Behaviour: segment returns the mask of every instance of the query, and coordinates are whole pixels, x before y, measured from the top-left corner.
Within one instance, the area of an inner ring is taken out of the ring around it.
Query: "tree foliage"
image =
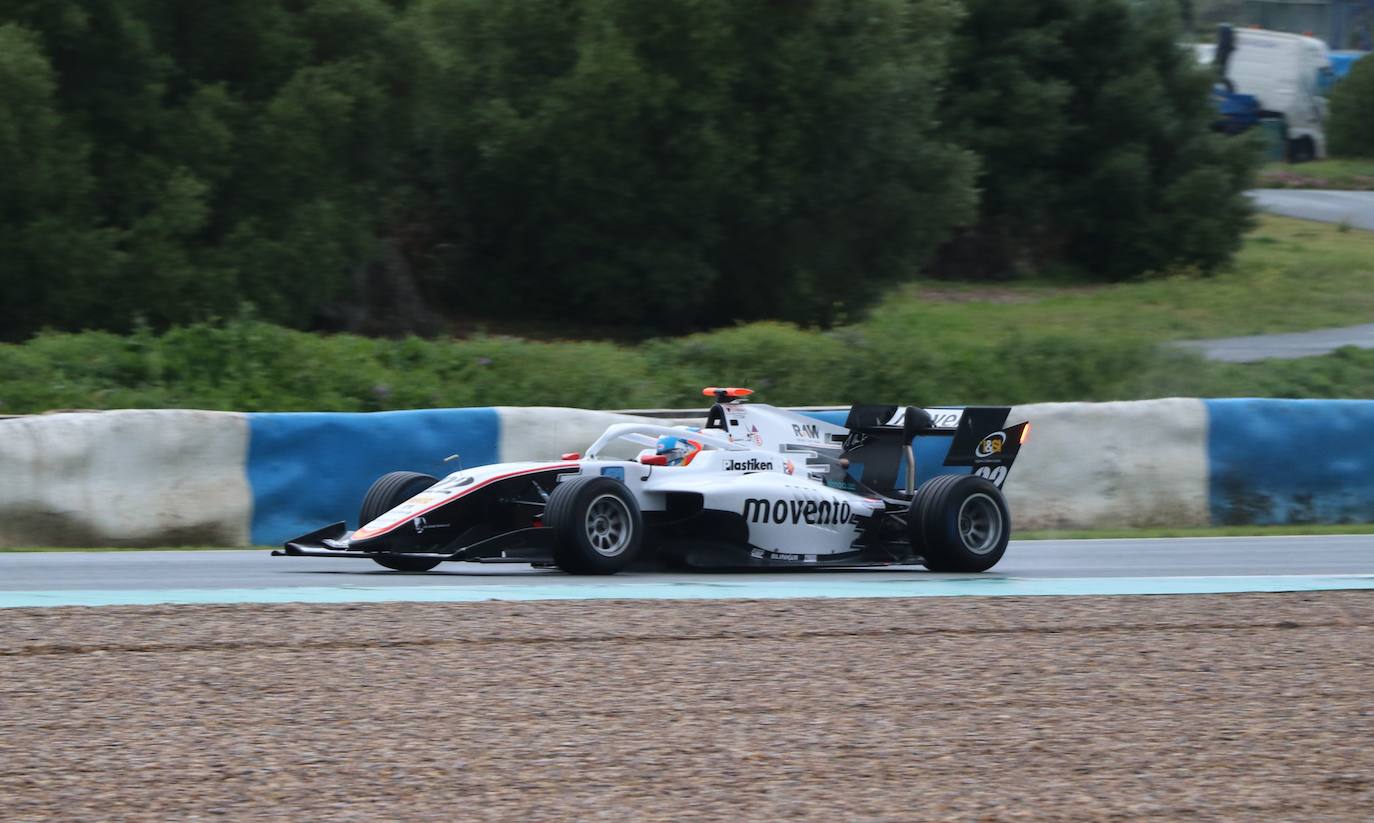
[[[668,331],[762,316],[827,322],[838,306],[862,305],[878,286],[912,274],[955,221],[969,213],[971,158],[935,136],[934,111],[954,7],[944,0],[895,0],[740,3],[729,0],[648,4],[632,0],[592,0],[577,4],[429,0],[418,7],[412,21],[426,67],[417,115],[431,155],[446,237],[461,251],[449,292],[484,308],[556,316],[577,312]]]
[[[1343,155],[1374,158],[1374,58],[1366,57],[1353,65],[1348,75],[1341,80],[1332,91],[1330,97],[1329,145],[1332,153]]]
[[[1182,264],[1209,270],[1228,260],[1238,245],[1250,211],[1244,196],[1257,160],[1248,141],[1226,141],[1208,131],[1214,115],[1207,93],[1208,79],[1178,44],[1179,30],[1171,4],[1100,0],[1031,0],[1010,4],[994,0],[964,0],[969,13],[957,34],[944,115],[958,143],[974,150],[983,161],[979,219],[942,250],[938,268],[953,277],[1004,277],[1053,265],[1066,265],[1095,278],[1116,279]]]
[[[958,225],[975,223],[941,258],[966,275],[1067,261],[1108,278],[1180,262],[1214,266],[1235,246],[1245,211],[1235,192],[1248,167],[1239,153],[1205,134],[1206,84],[1172,49],[1173,24],[1137,16],[1121,0],[802,0],[665,2],[567,0],[10,0],[0,19],[0,338],[21,339],[40,329],[163,327],[236,314],[249,303],[265,321],[303,327],[398,332],[431,327],[430,315],[503,324],[537,323],[669,333],[768,317],[825,325],[861,310],[886,287],[918,272]]]
[[[55,323],[79,321],[84,306],[63,302],[109,276],[116,251],[112,233],[97,228],[98,216],[90,201],[97,189],[88,167],[90,145],[77,133],[65,127],[58,105],[58,80],[36,34],[13,24],[0,25],[0,276],[5,292],[0,304],[0,329],[28,330],[35,315]]]
[[[43,181],[47,198],[12,200],[1,231],[50,231],[45,239],[29,239],[30,255],[0,258],[0,276],[11,315],[0,335],[20,338],[40,326],[129,328],[141,318],[158,326],[236,312],[243,301],[255,303],[266,318],[305,326],[316,320],[323,305],[346,290],[350,268],[376,253],[375,215],[395,147],[388,36],[397,11],[382,0],[315,0],[290,5],[268,0],[224,0],[209,5],[163,0],[29,0],[12,4],[6,36],[19,47],[0,41],[1,72],[23,75],[0,91],[0,107],[27,106],[13,116],[28,124],[13,138],[17,154],[53,158],[47,164],[5,164],[6,174],[21,173]]]

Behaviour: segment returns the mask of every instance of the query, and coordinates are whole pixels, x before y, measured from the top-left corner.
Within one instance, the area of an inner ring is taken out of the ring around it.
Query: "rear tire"
[[[922,484],[913,501],[908,518],[909,536],[914,550],[922,556],[924,565],[931,571],[952,572],[981,572],[992,568],[1004,555],[1009,539],[1011,522],[1004,496],[994,484],[983,478],[971,475],[943,475]]]
[[[359,521],[360,528],[403,502],[436,484],[438,480],[432,476],[406,471],[397,471],[384,475],[372,484],[365,496],[360,510]],[[401,557],[389,558],[373,557],[374,561],[384,567],[395,571],[422,572],[431,570],[442,561],[429,559]]]
[[[544,515],[545,525],[554,531],[554,561],[561,569],[572,574],[602,575],[613,574],[626,568],[636,557],[643,541],[644,527],[639,506],[624,484],[606,477],[580,476],[562,480],[549,495]]]

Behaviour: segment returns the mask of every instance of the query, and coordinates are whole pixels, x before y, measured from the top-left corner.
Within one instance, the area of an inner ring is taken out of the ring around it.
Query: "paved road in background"
[[[1355,191],[1277,189],[1257,189],[1248,193],[1262,211],[1290,217],[1332,223],[1344,223],[1352,227],[1374,231],[1374,192]]]
[[[611,578],[579,577],[524,566],[451,563],[425,574],[405,574],[383,570],[366,560],[274,558],[265,551],[44,553],[0,554],[0,591],[188,589],[242,589],[298,587],[476,586],[509,585],[591,585],[695,582],[709,584],[751,579],[823,581],[852,581],[866,575],[882,575],[886,580],[929,579],[933,575],[913,566],[851,570],[757,573],[622,574]],[[1349,536],[1190,538],[1113,540],[1013,541],[1003,561],[988,575],[1021,578],[1071,578],[1374,574],[1374,534]]]
[[[1328,354],[1342,347],[1374,348],[1374,323],[1346,327],[1322,329],[1308,332],[1274,334],[1180,342],[1176,346],[1197,351],[1209,360],[1225,362],[1253,362],[1272,359],[1294,359]]]
[[[1272,359],[1294,359],[1328,354],[1342,347],[1374,348],[1374,323],[1304,332],[1262,335],[1181,342],[1175,345],[1200,352],[1208,360],[1226,362],[1253,362]],[[1286,216],[1329,223],[1343,223],[1356,228],[1374,230],[1374,192],[1273,189],[1258,189],[1248,193],[1261,210]]]

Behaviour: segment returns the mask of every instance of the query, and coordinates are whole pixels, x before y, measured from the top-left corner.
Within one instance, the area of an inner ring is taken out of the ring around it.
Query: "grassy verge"
[[[1325,189],[1348,190],[1374,190],[1374,159],[1350,158],[1338,158],[1297,165],[1282,163],[1273,163],[1262,169],[1257,186],[1263,188]]]
[[[1261,217],[1231,269],[1211,278],[1179,271],[1131,283],[1095,287],[1043,282],[978,286],[918,282],[897,290],[865,320],[822,332],[767,322],[630,346],[598,341],[537,342],[513,337],[478,335],[464,340],[390,340],[305,334],[248,320],[124,336],[97,333],[41,335],[22,345],[0,345],[0,414],[34,413],[56,408],[193,408],[256,411],[368,411],[402,408],[508,405],[559,405],[590,408],[684,407],[700,404],[701,385],[750,385],[764,402],[783,404],[842,404],[866,398],[886,402],[963,403],[1119,400],[1158,396],[1374,396],[1374,353],[1351,351],[1317,359],[1240,366],[1206,363],[1193,353],[1160,348],[1162,341],[1302,330],[1374,320],[1374,234],[1285,218]]]
[[[1304,330],[1374,321],[1374,291],[1367,286],[1374,277],[1374,232],[1342,230],[1339,226],[1272,216],[1260,216],[1230,269],[1212,277],[1190,276],[1190,272],[1174,272],[1139,282],[1089,287],[1040,282],[1005,287],[913,285],[880,306],[866,326],[891,331],[920,328],[923,336],[937,335],[941,343],[970,344],[998,333],[1083,334],[1106,338],[1129,336],[1148,341],[1220,337]]]

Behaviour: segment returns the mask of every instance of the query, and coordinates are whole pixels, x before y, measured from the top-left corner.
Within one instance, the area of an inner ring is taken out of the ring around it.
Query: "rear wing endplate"
[[[915,457],[911,444],[916,437],[945,436],[954,438],[943,465],[971,467],[974,474],[988,479],[1000,488],[1029,432],[1029,423],[1020,423],[1007,427],[1011,406],[972,406],[961,409],[923,409],[918,407],[878,406],[853,406],[845,424],[850,431],[844,443],[846,453],[856,453],[884,442],[889,443],[899,438],[902,459],[906,464],[906,493],[914,495]]]

